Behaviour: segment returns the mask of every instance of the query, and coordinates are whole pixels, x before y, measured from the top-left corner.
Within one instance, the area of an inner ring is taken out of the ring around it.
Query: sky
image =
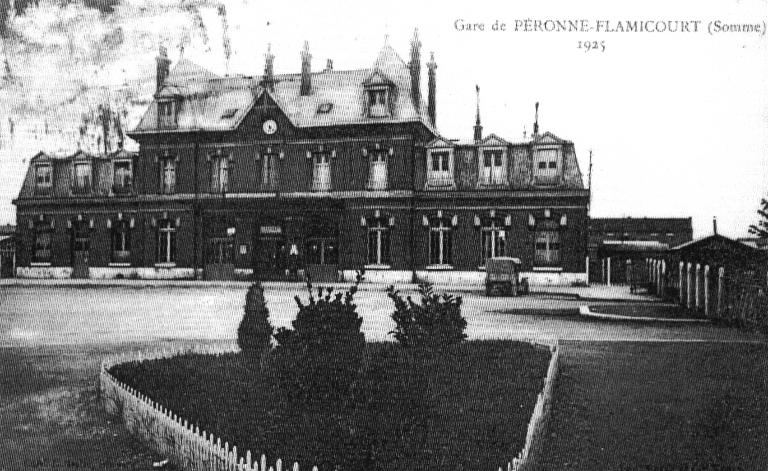
[[[65,152],[76,147],[81,123],[95,106],[106,101],[121,111],[127,127],[135,125],[153,92],[157,44],[167,45],[172,62],[178,62],[182,43],[184,56],[219,74],[261,74],[268,42],[275,57],[275,73],[298,73],[303,42],[308,40],[315,70],[321,70],[331,58],[335,69],[370,68],[385,40],[407,61],[415,27],[422,44],[422,86],[426,97],[426,62],[433,51],[437,65],[437,128],[448,138],[467,139],[472,135],[478,84],[483,130],[513,141],[532,131],[535,103],[539,101],[539,128],[574,142],[586,184],[589,173],[589,157],[592,152],[592,217],[692,217],[696,238],[712,233],[712,218],[717,216],[719,232],[734,237],[746,235],[761,198],[768,193],[768,67],[768,0],[645,2],[577,1],[521,2],[419,2],[396,0],[385,2],[292,2],[115,0],[109,11],[88,8],[77,1],[42,0],[10,20],[2,51],[10,59],[11,79],[0,82],[0,112],[14,120],[14,132],[10,134],[9,121],[0,117],[0,223],[14,222],[12,200],[18,192],[30,158],[39,150]],[[606,27],[628,21],[685,21],[690,32],[605,32]],[[603,30],[582,32],[521,31],[526,21],[573,20]],[[707,32],[711,22],[730,25],[758,24],[760,32]],[[458,24],[484,23],[484,31],[459,30]],[[495,20],[507,24],[507,31],[493,31]],[[579,48],[580,43],[596,44],[598,50]],[[696,20],[698,32],[690,31]]]

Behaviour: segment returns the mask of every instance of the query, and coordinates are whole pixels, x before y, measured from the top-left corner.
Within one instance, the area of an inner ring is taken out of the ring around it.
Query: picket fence
[[[178,355],[189,354],[199,354],[220,355],[237,351],[235,347],[226,348],[205,346],[153,352],[135,352],[107,358],[101,363],[100,380],[100,393],[103,406],[108,413],[121,416],[128,431],[145,443],[156,452],[170,460],[185,470],[194,471],[283,471],[282,459],[277,459],[274,466],[268,466],[266,457],[262,454],[260,459],[248,450],[242,455],[235,445],[231,445],[227,442],[221,444],[221,438],[205,431],[183,419],[138,391],[119,381],[109,373],[109,369],[118,364],[129,362],[140,362],[168,358]],[[294,463],[290,470],[299,471],[299,463]],[[315,465],[311,470],[318,471]]]
[[[109,357],[102,361],[100,372],[100,395],[103,406],[107,413],[121,417],[127,430],[158,453],[187,471],[283,471],[282,459],[277,459],[274,466],[268,466],[266,456],[262,455],[258,458],[248,450],[244,454],[239,454],[237,447],[226,442],[222,445],[221,438],[200,429],[161,405],[112,376],[108,371],[115,365],[130,362],[139,362],[170,358],[177,355],[194,354],[220,355],[237,352],[237,347],[194,346],[151,352],[132,352]],[[554,382],[558,371],[559,357],[558,341],[548,345],[537,341],[530,342],[550,348],[551,356],[543,389],[539,394],[528,427],[524,446],[516,458],[507,464],[507,471],[525,471],[531,464],[532,450],[539,445],[551,407]],[[299,471],[299,464],[294,461],[291,471]],[[317,466],[313,466],[311,471],[318,471]]]
[[[551,356],[542,392],[538,393],[536,404],[527,428],[526,438],[524,447],[518,455],[512,461],[507,464],[507,471],[525,471],[533,464],[531,459],[534,453],[540,446],[543,438],[545,426],[550,413],[553,394],[554,383],[559,369],[559,342],[555,341],[554,343],[545,345],[550,348]],[[504,471],[500,466],[499,471]]]

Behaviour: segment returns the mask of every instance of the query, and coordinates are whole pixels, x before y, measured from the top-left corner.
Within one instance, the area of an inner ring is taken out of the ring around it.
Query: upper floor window
[[[160,193],[165,194],[172,194],[175,192],[176,180],[176,162],[174,157],[166,157],[159,160],[160,182]]]
[[[261,185],[265,190],[275,189],[277,185],[277,168],[276,168],[278,156],[277,154],[269,153],[261,155]]]
[[[113,191],[116,193],[121,193],[130,192],[132,185],[132,165],[130,160],[122,160],[113,162]]]
[[[370,89],[367,91],[368,97],[368,107],[369,117],[390,117],[389,96],[389,90],[385,87],[379,88]]]
[[[47,193],[51,189],[52,185],[52,166],[49,164],[39,164],[35,166],[35,184],[36,192],[42,194]]]
[[[450,220],[446,218],[436,218],[430,222],[429,253],[429,264],[433,266],[448,266],[452,265],[452,225]]]
[[[218,193],[223,193],[228,191],[229,158],[227,155],[226,155],[219,154],[210,158],[210,176],[211,192]]]
[[[559,148],[552,148],[548,149],[537,149],[534,153],[534,170],[533,168],[534,183],[538,185],[555,185],[560,183],[561,169],[561,153]]]
[[[491,219],[486,221],[481,230],[482,240],[482,254],[483,266],[485,266],[488,259],[496,257],[502,257],[507,255],[507,230],[495,219]]]
[[[386,219],[382,218],[375,218],[368,227],[368,252],[367,263],[370,265],[390,265],[390,228]]]
[[[159,221],[157,235],[158,239],[157,250],[157,262],[166,264],[175,263],[176,257],[176,226],[173,220],[167,219]]]
[[[388,171],[387,168],[388,150],[381,149],[377,149],[369,152],[369,175],[367,187],[371,190],[385,190],[387,186]]]
[[[111,239],[111,261],[114,263],[129,263],[130,261],[131,240],[130,225],[128,221],[123,220],[113,221]]]
[[[313,172],[312,189],[315,191],[330,191],[331,187],[331,181],[330,152],[312,152],[311,157],[313,164]]]
[[[34,244],[33,263],[51,263],[51,248],[53,231],[53,227],[50,221],[36,221],[34,225]]]
[[[82,163],[75,163],[74,168],[74,173],[75,177],[73,190],[77,193],[82,193],[90,191],[91,185],[91,162],[84,162]]]
[[[433,151],[429,152],[428,157],[427,185],[431,187],[454,187],[453,170],[453,156],[451,151],[445,150]]]
[[[504,183],[504,178],[505,174],[504,169],[504,152],[501,150],[487,150],[482,151],[480,180],[481,184],[488,185],[500,185]]]
[[[174,128],[177,126],[176,111],[176,103],[172,100],[168,100],[164,101],[159,101],[157,105],[158,107],[158,121],[159,127],[164,128]]]

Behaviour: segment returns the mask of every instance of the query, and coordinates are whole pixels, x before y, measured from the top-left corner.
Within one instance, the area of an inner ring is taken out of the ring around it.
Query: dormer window
[[[76,162],[74,165],[74,183],[73,192],[80,194],[90,192],[91,186],[91,162]]]
[[[368,105],[369,117],[375,118],[388,117],[390,116],[389,98],[389,90],[385,86],[380,88],[375,88],[367,90],[368,96]]]
[[[172,100],[158,101],[158,124],[160,128],[175,128],[177,125],[177,109],[176,103]]]
[[[428,151],[427,187],[431,189],[450,189],[454,187],[453,167],[453,151],[450,149],[437,149]]]
[[[52,167],[50,163],[43,163],[35,165],[35,192],[42,195],[49,194],[52,187]]]
[[[535,185],[548,186],[558,185],[561,181],[562,170],[562,153],[559,147],[541,148],[534,150],[533,175]]]
[[[501,149],[495,149],[493,150],[481,150],[480,181],[482,185],[490,186],[501,185],[505,184],[505,152]]]

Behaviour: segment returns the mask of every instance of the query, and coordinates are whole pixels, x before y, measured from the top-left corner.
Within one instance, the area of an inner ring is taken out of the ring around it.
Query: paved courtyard
[[[0,439],[0,471],[20,469],[152,469],[152,461],[158,459],[132,440],[120,426],[111,422],[99,409],[95,392],[100,358],[110,353],[191,343],[232,344],[235,339],[247,285],[242,283],[193,285],[153,284],[93,285],[27,282],[0,284],[0,430],[7,431]],[[579,318],[575,313],[584,302],[558,292],[518,298],[488,298],[477,292],[463,292],[464,301],[463,312],[468,321],[469,338],[611,340],[760,341],[757,335],[711,325],[681,325],[591,321]],[[356,296],[366,338],[370,340],[386,340],[394,325],[388,317],[393,306],[382,289],[368,286]],[[277,326],[288,326],[298,310],[293,298],[299,285],[269,284],[266,293],[272,323]],[[611,297],[620,298],[620,292],[614,290]],[[305,299],[306,290],[297,293]]]

